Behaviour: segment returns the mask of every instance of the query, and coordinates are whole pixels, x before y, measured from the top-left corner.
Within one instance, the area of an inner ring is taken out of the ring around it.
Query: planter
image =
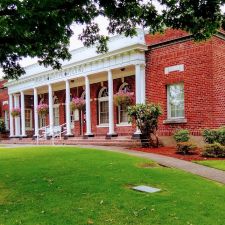
[[[21,113],[21,112],[20,108],[13,108],[11,111],[12,118],[13,117],[19,117]]]
[[[37,107],[37,111],[39,115],[46,116],[49,112],[49,106],[46,104],[39,104]]]
[[[123,90],[120,91],[114,95],[114,104],[117,106],[127,106],[127,107],[133,104],[134,100],[134,93],[132,92],[121,91]]]
[[[84,99],[80,98],[73,98],[70,104],[71,109],[72,111],[77,110],[75,109],[81,110],[85,109],[85,103],[86,103]]]

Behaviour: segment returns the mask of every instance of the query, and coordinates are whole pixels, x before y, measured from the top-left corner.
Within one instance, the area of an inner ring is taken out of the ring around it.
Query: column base
[[[119,135],[116,133],[112,133],[114,134],[108,134],[106,135],[106,139],[111,139],[113,137],[117,137]]]
[[[16,135],[11,138],[16,138],[20,139],[22,137],[20,136]]]
[[[21,138],[28,138],[28,136],[26,135],[22,135]]]
[[[68,134],[64,135],[64,140],[66,140],[71,137],[75,137],[74,136],[73,134]]]
[[[94,134],[86,134],[82,137],[85,139],[88,139],[90,137],[94,137]]]
[[[132,135],[132,139],[140,140],[142,136],[142,134],[140,133],[135,133]]]

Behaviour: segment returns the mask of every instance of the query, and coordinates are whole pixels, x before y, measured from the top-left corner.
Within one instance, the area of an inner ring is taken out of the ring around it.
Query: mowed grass
[[[225,172],[225,160],[205,160],[203,161],[195,161],[196,163],[210,167],[215,168],[220,170],[224,170]]]
[[[25,147],[14,149],[0,149],[0,225],[11,225],[17,224],[38,225],[80,225],[91,224],[104,225],[108,224],[123,225],[160,225],[224,225],[225,217],[224,211],[225,207],[225,186],[175,169],[161,167],[148,161],[123,154],[87,149],[82,149],[70,147]],[[149,194],[133,191],[128,187],[140,184],[150,185],[162,189],[160,193]]]

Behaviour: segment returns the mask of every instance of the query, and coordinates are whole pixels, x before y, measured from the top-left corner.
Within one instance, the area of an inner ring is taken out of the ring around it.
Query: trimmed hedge
[[[225,127],[220,127],[222,128],[214,129],[205,129],[202,134],[206,143],[211,144],[218,143],[222,145],[225,145]]]
[[[196,150],[197,146],[196,148],[196,145],[195,145],[190,142],[178,142],[177,145],[177,149],[176,147],[177,153],[178,153],[186,155],[187,154]]]
[[[177,143],[182,142],[188,142],[190,138],[190,134],[188,130],[183,129],[179,129],[181,130],[176,131],[173,136],[175,140]]]
[[[202,154],[202,156],[208,157],[219,158],[224,158],[225,156],[225,146],[224,146],[219,143],[215,143],[213,144],[209,144],[204,147]]]

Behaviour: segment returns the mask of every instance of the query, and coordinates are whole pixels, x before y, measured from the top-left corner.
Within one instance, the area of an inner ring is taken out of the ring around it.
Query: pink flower
[[[85,103],[86,103],[84,99],[76,97],[77,98],[73,98],[71,102],[71,110],[74,111],[75,109],[79,109],[80,110],[84,109],[85,105]]]
[[[37,108],[37,112],[42,115],[47,115],[49,110],[49,108],[48,104],[42,103],[38,105]]]
[[[124,90],[121,90],[115,94],[114,97],[114,101],[117,106],[122,105],[128,106],[132,104],[134,100],[134,92],[128,92]]]

